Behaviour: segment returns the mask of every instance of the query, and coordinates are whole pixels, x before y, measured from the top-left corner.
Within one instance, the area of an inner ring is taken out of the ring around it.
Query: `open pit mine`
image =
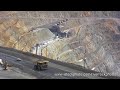
[[[0,11],[0,79],[120,79],[120,11]]]

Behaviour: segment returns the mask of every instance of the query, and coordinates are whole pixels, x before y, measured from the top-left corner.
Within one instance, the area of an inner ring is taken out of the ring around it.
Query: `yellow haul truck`
[[[38,60],[36,63],[35,61],[34,70],[40,71],[48,69],[48,63],[49,61],[42,60]]]

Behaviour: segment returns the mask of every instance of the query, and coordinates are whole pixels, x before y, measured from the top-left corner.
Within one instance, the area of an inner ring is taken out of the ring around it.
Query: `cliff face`
[[[36,32],[32,33],[34,32],[28,32],[32,29],[28,27],[30,26],[26,24],[28,23],[27,21],[26,23],[26,18],[29,22],[29,17],[27,19],[26,17],[24,18],[25,17],[21,18],[17,17],[17,13],[15,12],[0,12],[0,37],[1,37],[0,41],[0,45],[2,46],[14,48],[24,51],[30,51],[31,47],[35,45],[38,42],[45,40],[49,37],[50,37],[50,34],[53,34],[47,29]],[[36,23],[38,22],[39,24],[39,22],[35,20],[35,24]],[[34,23],[34,21],[30,21],[33,23],[29,23],[32,24]],[[47,34],[46,36],[45,38],[45,34]],[[45,28],[40,28],[43,29]],[[41,21],[40,23],[42,23]],[[35,25],[34,27],[36,27]],[[48,35],[47,33],[48,31]]]
[[[88,23],[84,24],[81,24],[71,29],[67,29],[70,31],[75,33],[73,35],[72,37],[59,40],[48,46],[48,50],[49,54],[48,57],[56,59],[70,63],[73,63],[84,66],[84,63],[82,59],[86,58],[86,68],[102,72],[106,72],[111,73],[119,72],[119,60],[120,60],[119,56],[120,52],[119,54],[120,47],[119,49],[120,40],[119,23],[119,19],[114,20],[112,19],[97,19],[99,20],[90,21],[92,20],[86,22]],[[51,46],[53,50],[55,51],[51,50]]]
[[[120,28],[120,12],[118,11],[78,11],[62,11],[56,12],[58,11],[52,12],[48,11],[48,12],[41,11],[31,12],[24,11],[18,12],[19,11],[16,11],[12,12],[0,12],[0,37],[1,37],[0,41],[0,45],[3,46],[14,48],[25,51],[30,51],[32,47],[36,45],[37,43],[45,41],[50,39],[54,37],[54,35],[47,27],[41,28],[37,28],[36,32],[30,32],[32,29],[40,26],[54,22],[68,18],[68,21],[62,24],[63,28],[61,28],[61,32],[65,32],[68,33],[68,32],[72,35],[69,37],[60,39],[55,41],[47,46],[47,55],[46,53],[46,49],[43,49],[43,55],[54,59],[70,63],[74,63],[80,65],[84,65],[83,59],[87,58],[86,59],[86,68],[91,69],[96,71],[105,72],[111,73],[120,72],[120,66],[119,62],[120,58]]]

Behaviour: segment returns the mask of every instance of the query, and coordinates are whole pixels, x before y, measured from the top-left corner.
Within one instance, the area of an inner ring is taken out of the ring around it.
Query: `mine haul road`
[[[102,77],[89,75],[85,75],[87,72],[87,74],[90,73],[95,73],[93,74],[98,73],[90,70],[88,70],[83,68],[83,67],[73,64],[66,63],[50,59],[45,59],[49,61],[48,65],[48,69],[46,70],[40,71],[36,71],[33,69],[34,65],[34,62],[40,59],[41,57],[43,60],[43,57],[36,55],[32,54],[28,53],[30,54],[23,53],[20,51],[10,50],[12,49],[0,47],[0,58],[7,61],[8,63],[14,67],[19,68],[22,72],[27,73],[30,75],[31,75],[37,78],[38,79],[101,79],[118,78],[120,77]],[[17,61],[18,58],[21,58],[21,61]],[[74,75],[75,74],[77,75]]]

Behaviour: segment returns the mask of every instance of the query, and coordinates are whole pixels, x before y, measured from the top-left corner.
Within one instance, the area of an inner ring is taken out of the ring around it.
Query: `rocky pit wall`
[[[37,32],[29,32],[30,29],[36,27],[53,22],[60,20],[60,18],[68,18],[68,23],[67,21],[64,25],[63,23],[64,28],[62,28],[62,31],[68,31],[72,33],[72,36],[68,38],[59,39],[59,40],[54,42],[47,46],[47,57],[57,60],[58,60],[70,63],[74,63],[78,65],[84,65],[84,63],[82,59],[86,58],[86,68],[95,70],[95,71],[111,73],[119,73],[120,71],[120,66],[119,62],[120,58],[120,30],[119,25],[120,27],[120,23],[119,16],[120,18],[120,13],[115,11],[111,12],[111,11],[106,12],[104,11],[97,12],[93,11],[89,12],[90,11],[73,12],[67,11],[69,12],[42,12],[44,11],[38,12],[19,12],[15,11],[17,12],[0,12],[0,16],[2,17],[6,15],[6,16],[15,17],[13,18],[6,18],[8,19],[1,18],[0,21],[0,45],[2,46],[14,48],[27,52],[29,52],[32,46],[44,40],[48,40],[49,38],[54,37],[54,34],[50,32],[48,28],[38,28],[41,29],[45,29]],[[44,48],[43,52],[43,56],[46,56],[46,51]]]

